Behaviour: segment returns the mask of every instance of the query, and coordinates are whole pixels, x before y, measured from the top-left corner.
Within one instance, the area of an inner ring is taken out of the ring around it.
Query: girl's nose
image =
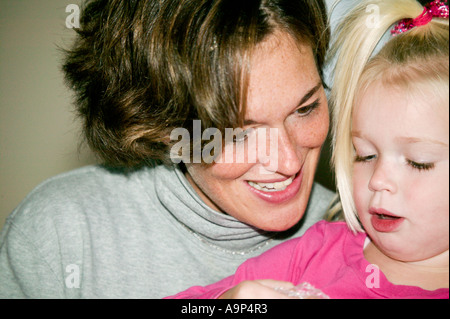
[[[391,165],[386,161],[378,160],[374,167],[374,170],[368,186],[370,190],[376,192],[382,191],[397,192],[397,186],[395,180],[395,172]]]

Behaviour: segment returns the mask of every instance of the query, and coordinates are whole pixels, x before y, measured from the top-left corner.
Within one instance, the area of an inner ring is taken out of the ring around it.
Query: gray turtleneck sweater
[[[159,298],[177,293],[194,285],[205,285],[219,280],[233,273],[239,264],[285,240],[300,235],[311,225],[322,218],[334,194],[318,184],[314,186],[308,209],[300,225],[285,233],[264,233],[240,222],[232,217],[212,210],[199,198],[180,170],[159,166],[152,168],[147,167],[128,173],[107,169],[101,166],[90,166],[57,176],[43,183],[30,193],[7,220],[0,237],[0,298]]]

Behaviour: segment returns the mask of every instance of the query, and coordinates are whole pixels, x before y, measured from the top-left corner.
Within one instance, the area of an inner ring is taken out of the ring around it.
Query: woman
[[[36,188],[10,216],[3,231],[0,252],[0,296],[10,297],[113,298],[157,298],[173,294],[195,284],[208,284],[232,273],[240,263],[287,239],[301,234],[324,214],[333,194],[313,182],[320,151],[328,130],[328,109],[320,72],[328,43],[325,8],[321,1],[233,1],[229,0],[199,1],[174,0],[146,1],[95,0],[87,3],[74,47],[67,53],[64,69],[68,82],[76,92],[78,112],[83,121],[86,140],[106,164],[84,168],[55,177]],[[189,133],[180,141],[175,130]],[[209,149],[211,139],[218,148]]]

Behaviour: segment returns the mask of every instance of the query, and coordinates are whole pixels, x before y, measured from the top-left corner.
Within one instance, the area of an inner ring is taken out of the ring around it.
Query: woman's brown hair
[[[277,30],[289,33],[294,39],[310,45],[314,51],[318,69],[321,73],[329,38],[327,26],[326,8],[323,1],[303,0],[93,0],[86,3],[81,16],[80,27],[73,47],[66,52],[63,68],[67,82],[76,94],[77,111],[83,122],[84,135],[91,148],[108,164],[131,167],[150,159],[169,163],[169,151],[174,142],[170,140],[170,132],[177,127],[191,129],[193,120],[199,119],[203,128],[213,127],[222,131],[226,128],[236,128],[242,126],[251,51],[266,38]]]

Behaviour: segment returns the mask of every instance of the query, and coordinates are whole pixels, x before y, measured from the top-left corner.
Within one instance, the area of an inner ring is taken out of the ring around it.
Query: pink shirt
[[[366,234],[361,233],[354,235],[343,222],[332,223],[321,221],[312,226],[302,237],[287,241],[271,249],[259,256],[248,260],[239,267],[234,275],[205,287],[196,286],[168,298],[202,299],[217,298],[226,291],[244,280],[271,279],[291,282],[295,285],[307,282],[320,289],[331,298],[351,299],[370,298],[449,298],[449,288],[444,288],[433,291],[429,291],[413,286],[395,285],[389,282],[381,271],[364,258],[363,251]]]

